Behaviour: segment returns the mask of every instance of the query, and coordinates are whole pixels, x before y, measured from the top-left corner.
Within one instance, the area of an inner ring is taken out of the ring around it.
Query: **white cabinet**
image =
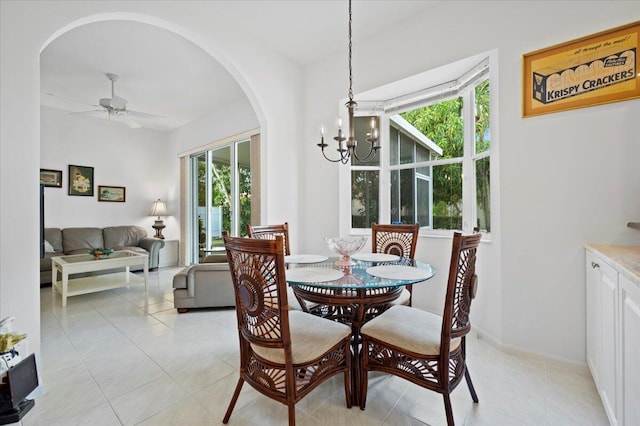
[[[624,248],[613,246],[598,246],[604,253],[587,245],[586,260],[586,303],[587,361],[611,425],[621,426],[640,425],[640,338],[640,275],[636,276],[634,270],[627,269],[624,263],[617,263],[621,259],[627,259],[619,253]],[[610,253],[617,255],[611,258],[606,255],[608,247],[617,248]]]
[[[619,278],[620,300],[621,358],[620,362],[622,382],[621,389],[623,397],[621,413],[623,418],[623,425],[640,425],[640,284],[632,282],[629,278],[621,274]]]
[[[165,240],[165,245],[159,252],[159,259],[158,266],[161,267],[178,266],[179,250],[179,240]]]
[[[612,425],[617,425],[616,408],[616,373],[615,369],[616,351],[616,333],[618,273],[601,259],[591,252],[587,252],[587,360],[603,403],[607,415]]]

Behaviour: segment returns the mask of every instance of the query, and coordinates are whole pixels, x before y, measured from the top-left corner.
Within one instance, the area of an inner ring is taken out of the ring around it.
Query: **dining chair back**
[[[284,245],[285,255],[291,255],[288,223],[286,222],[282,224],[264,225],[247,225],[247,234],[249,238],[264,239],[274,239],[278,235],[282,236],[284,240]]]
[[[372,232],[372,253],[378,253],[393,254],[405,258],[414,258],[420,228],[419,224],[378,224],[374,222],[371,224]]]
[[[474,402],[479,402],[466,363],[466,336],[471,328],[469,316],[471,303],[476,294],[477,278],[475,272],[476,256],[481,234],[475,234],[464,236],[457,232],[454,234],[443,317],[406,306],[394,306],[362,327],[361,332],[362,340],[361,409],[365,407],[368,381],[367,376],[368,371],[381,371],[401,377],[428,389],[441,393],[444,399],[447,422],[449,426],[455,425],[451,405],[450,394],[464,377]]]
[[[348,326],[299,311],[290,311],[288,307],[285,273],[283,237],[278,235],[273,239],[235,238],[222,232],[232,278],[236,303],[236,313],[240,346],[240,376],[223,421],[228,422],[245,381],[261,393],[288,406],[289,425],[295,425],[295,404],[319,384],[334,375],[344,373],[346,404],[351,407],[350,383],[351,379],[351,361],[350,352],[351,330]]]
[[[372,232],[372,253],[378,253],[393,254],[406,259],[414,259],[420,227],[418,223],[414,224],[378,224],[374,222],[371,224]],[[399,297],[391,303],[394,305],[400,304],[412,306],[412,294],[413,286],[410,285],[405,287]]]

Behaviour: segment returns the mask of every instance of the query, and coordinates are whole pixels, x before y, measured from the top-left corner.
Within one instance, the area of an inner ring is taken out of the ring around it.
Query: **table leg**
[[[360,403],[360,392],[361,394],[360,385],[360,374],[361,376],[360,367],[359,342],[359,327],[352,326],[352,356],[353,354],[352,363],[352,383],[351,387],[352,391],[352,403],[354,407],[359,407]]]
[[[67,303],[68,283],[69,279],[68,281],[69,274],[63,270],[62,271],[62,307],[66,307]]]
[[[144,277],[145,287],[145,291],[148,291],[149,272],[148,261],[148,259],[145,259],[144,264]]]
[[[126,266],[125,269],[125,281],[128,285],[130,282],[130,266]]]
[[[53,263],[55,264],[52,264],[52,295],[55,295],[56,290],[57,278],[57,264]]]

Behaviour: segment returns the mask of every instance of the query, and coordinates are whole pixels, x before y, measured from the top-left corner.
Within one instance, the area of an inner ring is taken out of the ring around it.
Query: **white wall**
[[[497,94],[498,110],[492,130],[494,144],[493,161],[499,160],[499,201],[493,204],[493,218],[501,218],[493,227],[492,243],[481,245],[480,296],[474,307],[474,321],[495,340],[511,347],[577,362],[585,362],[585,339],[584,242],[640,244],[640,232],[625,227],[628,221],[640,218],[640,175],[638,171],[640,148],[635,121],[640,117],[640,99],[526,119],[521,118],[522,54],[638,20],[640,13],[638,2],[603,1],[586,3],[569,1],[539,2],[440,2],[428,15],[418,16],[398,26],[381,30],[375,38],[354,42],[354,90],[356,94],[477,54],[497,49],[499,63],[492,69],[499,81],[491,89]],[[305,127],[303,131],[301,214],[307,234],[301,249],[308,252],[324,250],[322,237],[336,233],[339,228],[338,203],[339,182],[338,175],[339,166],[323,160],[316,145],[319,125],[332,123],[338,111],[336,100],[346,97],[344,52],[311,65],[305,75]],[[446,268],[439,267],[437,278],[416,288],[416,305],[434,309],[441,305]],[[418,247],[419,258],[443,265],[442,250],[450,246],[446,241],[421,238]],[[354,34],[357,34],[357,8],[354,12]]]
[[[218,12],[216,2],[202,2],[186,8],[182,2],[108,2],[96,1],[74,2],[15,2],[1,1],[0,6],[0,46],[2,54],[0,67],[0,183],[0,317],[12,315],[16,317],[15,329],[28,333],[31,344],[29,351],[39,351],[40,334],[39,330],[38,215],[38,176],[40,164],[39,54],[49,40],[79,25],[105,19],[129,19],[155,25],[181,35],[194,42],[222,63],[236,79],[245,92],[260,122],[261,138],[265,145],[262,168],[263,194],[267,194],[262,218],[267,221],[288,217],[292,223],[297,221],[297,184],[290,178],[297,175],[296,159],[298,148],[291,143],[298,140],[300,122],[301,69],[264,45],[261,40],[252,39],[240,32]],[[266,167],[283,160],[293,165],[290,169]],[[18,175],[22,184],[15,185]]]
[[[166,171],[169,166],[166,155],[167,149],[167,135],[163,132],[143,128],[131,129],[121,124],[95,118],[73,116],[56,109],[41,106],[40,168],[61,170],[63,174],[63,188],[45,188],[45,226],[62,228],[87,226],[98,227],[122,225],[138,225],[144,227],[151,237],[156,232],[151,226],[156,218],[148,217],[153,201],[159,198],[166,200],[168,183]],[[68,164],[94,167],[94,197],[68,196]],[[126,199],[125,203],[97,202],[98,185],[126,187]],[[179,206],[168,203],[167,208],[172,212]]]

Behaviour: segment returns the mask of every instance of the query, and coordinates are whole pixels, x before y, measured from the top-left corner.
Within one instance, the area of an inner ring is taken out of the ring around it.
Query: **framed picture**
[[[94,196],[94,168],[92,167],[69,165],[68,191],[68,195],[81,196]]]
[[[640,80],[636,76],[640,63],[638,56],[638,47],[640,40],[640,20],[626,25],[529,53],[523,55],[523,117],[527,117],[560,111],[626,100],[640,97]]]
[[[53,187],[62,188],[62,171],[56,170],[44,169],[40,169],[40,183],[46,187]]]
[[[104,186],[98,185],[98,201],[111,202],[125,202],[126,196],[126,188],[117,186]]]

